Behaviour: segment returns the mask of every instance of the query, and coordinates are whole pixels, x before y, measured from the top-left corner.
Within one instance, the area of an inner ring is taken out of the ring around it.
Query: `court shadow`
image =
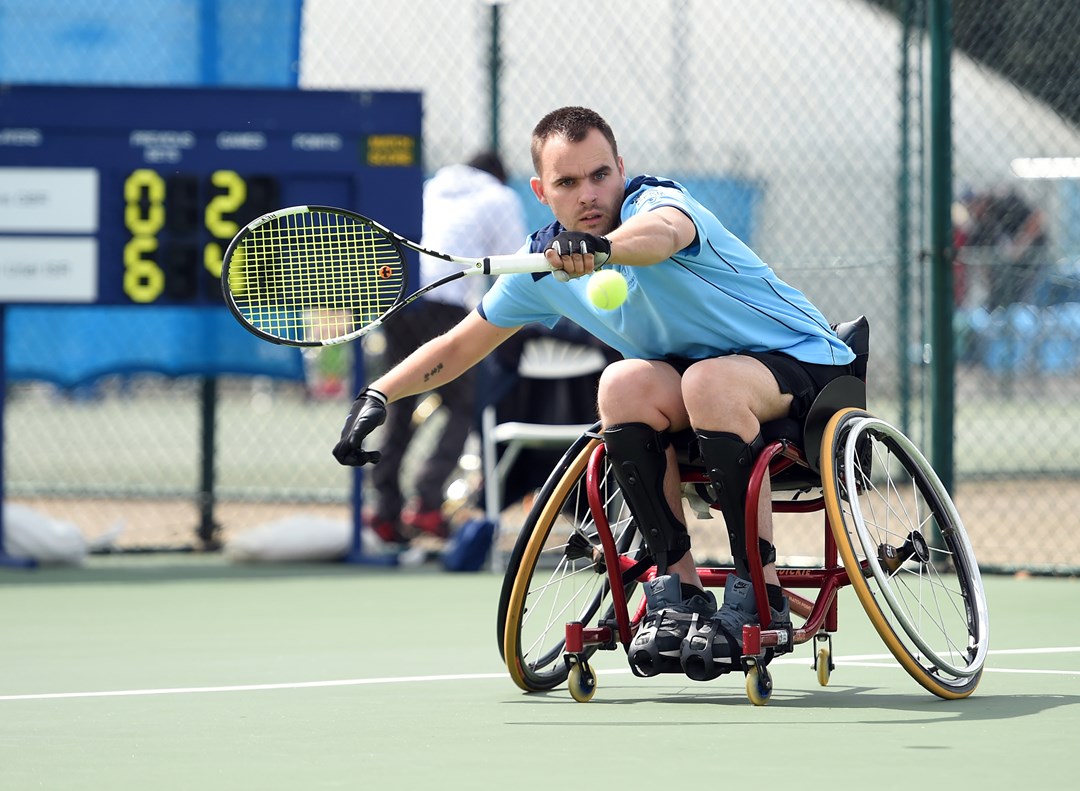
[[[830,685],[830,689],[821,691],[785,693],[782,698],[775,697],[769,705],[780,705],[814,711],[830,711],[834,714],[881,711],[882,717],[858,717],[863,724],[888,724],[895,721],[896,712],[904,712],[916,718],[905,717],[905,722],[926,724],[950,720],[969,722],[1011,720],[1040,714],[1053,709],[1080,704],[1080,695],[1002,695],[973,693],[970,697],[959,700],[947,700],[916,690],[909,694],[882,693],[880,687],[838,686]]]
[[[784,719],[786,724],[846,725],[855,723],[865,725],[894,725],[900,718],[904,723],[931,724],[952,721],[974,722],[1011,720],[1040,714],[1053,709],[1080,704],[1080,695],[981,695],[977,692],[964,700],[944,700],[932,695],[884,693],[880,687],[830,685],[826,691],[777,691],[768,705],[769,709],[779,708],[808,712],[806,720]],[[636,688],[631,685],[604,685],[604,697],[599,694],[586,705],[598,707],[627,706],[641,707],[672,706],[713,707],[726,710],[737,708],[753,710],[740,685],[704,690],[699,687],[660,691]],[[511,703],[576,706],[566,689],[524,695]],[[615,723],[599,723],[591,719],[578,723],[562,721],[548,724],[587,724],[591,727],[639,725],[658,727],[690,724],[684,721],[662,720],[625,720]],[[740,719],[740,725],[753,724],[775,726],[775,718],[762,718],[758,724]],[[537,725],[532,722],[506,723]]]

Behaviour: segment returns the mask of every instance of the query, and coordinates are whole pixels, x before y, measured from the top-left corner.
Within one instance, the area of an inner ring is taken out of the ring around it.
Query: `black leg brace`
[[[604,440],[615,478],[640,529],[645,542],[656,563],[658,574],[665,574],[669,564],[676,562],[690,550],[690,538],[686,527],[671,510],[664,495],[663,484],[667,466],[666,449],[671,441],[666,432],[658,432],[642,422],[611,425],[604,430]]]
[[[746,546],[746,496],[754,461],[765,445],[760,435],[748,444],[737,435],[726,432],[699,430],[697,436],[700,452],[725,520],[737,576],[745,580],[750,580]],[[776,560],[775,549],[773,545],[759,538],[759,546],[763,566]]]

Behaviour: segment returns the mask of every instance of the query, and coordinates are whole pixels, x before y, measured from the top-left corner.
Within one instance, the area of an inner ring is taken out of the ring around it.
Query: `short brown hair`
[[[588,108],[577,106],[570,106],[557,109],[544,116],[533,129],[531,144],[531,152],[534,169],[539,176],[541,150],[546,142],[553,137],[561,136],[574,143],[579,142],[584,139],[591,129],[595,129],[601,132],[611,145],[614,155],[618,159],[618,151],[615,136],[609,124],[596,112]]]

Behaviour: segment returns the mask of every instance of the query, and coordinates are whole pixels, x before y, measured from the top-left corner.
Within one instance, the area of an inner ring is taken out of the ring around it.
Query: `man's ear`
[[[530,179],[530,186],[538,201],[542,204],[547,205],[547,201],[544,195],[543,183],[539,177],[535,176]]]

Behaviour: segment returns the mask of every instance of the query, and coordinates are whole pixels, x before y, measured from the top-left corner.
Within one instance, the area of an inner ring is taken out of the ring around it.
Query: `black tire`
[[[845,409],[831,418],[822,440],[822,474],[827,512],[844,566],[863,607],[890,651],[905,669],[923,688],[947,700],[970,696],[979,683],[988,649],[989,625],[985,594],[974,553],[954,504],[929,463],[911,441],[892,425],[860,409]]]
[[[587,628],[613,616],[608,577],[594,561],[578,552],[566,553],[570,536],[576,533],[596,547],[600,544],[589,507],[586,486],[589,459],[601,442],[595,435],[585,434],[568,450],[537,496],[509,560],[499,601],[497,627],[503,658],[516,685],[529,692],[552,689],[567,680],[568,669],[563,659],[566,623],[580,620]],[[598,482],[618,551],[634,555],[639,549],[638,534],[605,459]],[[635,581],[625,585],[627,596],[633,592]],[[596,650],[586,649],[586,658]]]

